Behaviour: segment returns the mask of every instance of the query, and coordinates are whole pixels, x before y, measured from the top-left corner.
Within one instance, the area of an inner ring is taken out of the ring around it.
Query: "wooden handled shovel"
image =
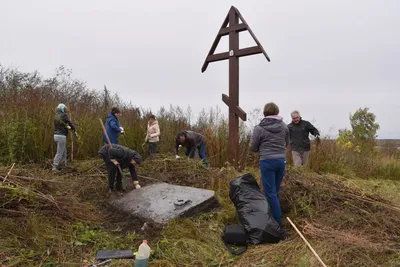
[[[127,185],[127,180],[124,174],[123,173],[121,168],[119,164],[116,165],[116,166],[118,169],[122,178],[122,189],[125,190]],[[110,140],[103,123],[101,119],[99,117],[99,120],[101,124],[103,132],[105,135],[108,145],[109,149],[113,148]]]

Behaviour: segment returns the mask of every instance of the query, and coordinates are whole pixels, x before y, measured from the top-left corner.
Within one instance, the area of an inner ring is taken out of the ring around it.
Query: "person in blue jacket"
[[[120,134],[124,134],[124,129],[120,126],[119,119],[121,115],[119,108],[113,107],[107,117],[105,128],[108,136],[110,140],[111,144],[118,144],[118,138]],[[106,137],[103,132],[103,141],[106,145],[108,143]]]

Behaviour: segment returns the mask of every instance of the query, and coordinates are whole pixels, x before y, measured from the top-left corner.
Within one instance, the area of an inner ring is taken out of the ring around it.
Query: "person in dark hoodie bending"
[[[282,215],[279,198],[280,186],[284,176],[286,167],[286,148],[289,144],[289,130],[286,124],[283,122],[282,117],[278,116],[279,112],[279,109],[277,105],[273,103],[267,103],[264,107],[264,118],[259,125],[255,126],[250,147],[251,151],[259,153],[260,160],[259,162],[264,193],[269,204],[273,216],[280,226],[282,230],[282,238],[284,239],[288,237],[287,233],[283,231],[282,224]]]
[[[205,167],[208,167],[208,163],[206,155],[206,144],[205,137],[199,133],[193,131],[187,130],[186,131],[182,131],[176,135],[175,150],[175,154],[177,159],[180,158],[178,154],[180,146],[186,147],[186,151],[185,154],[190,158],[194,158],[196,150],[197,148],[199,152],[199,156],[202,160]]]
[[[135,166],[136,165],[141,163],[142,159],[141,155],[134,150],[128,148],[117,144],[112,144],[111,149],[109,145],[105,145],[101,147],[98,153],[105,163],[107,169],[108,175],[108,181],[109,193],[113,193],[115,190],[122,191],[122,178],[121,174],[118,169],[118,165],[120,166],[121,170],[125,168],[129,168],[129,169],[133,183],[136,189],[139,189],[140,187]],[[116,179],[116,185],[114,188],[115,177]]]

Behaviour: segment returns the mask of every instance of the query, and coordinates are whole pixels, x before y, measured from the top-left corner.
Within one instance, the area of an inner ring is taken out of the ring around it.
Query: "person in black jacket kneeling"
[[[136,189],[140,188],[136,171],[135,165],[139,164],[143,161],[141,155],[134,150],[128,148],[117,144],[112,144],[112,148],[108,145],[104,145],[99,151],[99,156],[103,158],[108,172],[108,181],[109,193],[114,192],[114,188],[115,176],[116,178],[116,183],[115,190],[122,190],[122,178],[121,174],[118,169],[118,164],[121,168],[121,170],[125,168],[129,168],[129,169],[133,183]]]

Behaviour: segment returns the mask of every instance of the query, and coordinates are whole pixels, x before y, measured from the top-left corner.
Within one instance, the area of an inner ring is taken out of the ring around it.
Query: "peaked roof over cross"
[[[230,55],[229,52],[226,52],[215,54],[214,53],[222,37],[229,34],[229,32],[233,31],[240,32],[247,30],[257,45],[252,47],[241,49],[237,51],[233,51],[235,56],[239,57],[251,55],[258,54],[262,53],[268,61],[271,61],[265,50],[262,46],[245,20],[236,7],[232,6],[222,25],[216,37],[201,69],[203,73],[207,68],[209,63],[222,60],[229,59]],[[241,21],[241,23],[234,25],[229,25],[228,27],[229,21],[229,13],[233,9]]]

